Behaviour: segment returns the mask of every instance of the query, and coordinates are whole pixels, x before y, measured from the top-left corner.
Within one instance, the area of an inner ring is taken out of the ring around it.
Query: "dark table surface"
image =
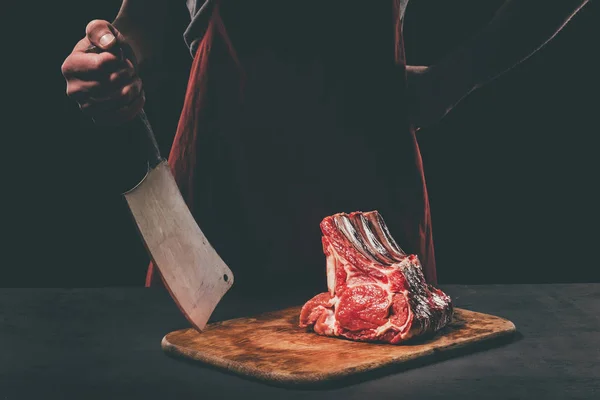
[[[442,286],[453,298],[458,307],[501,316],[514,321],[519,333],[515,340],[502,346],[340,388],[315,390],[282,389],[170,358],[161,351],[160,341],[167,332],[189,327],[167,293],[160,289],[125,288],[85,289],[0,289],[0,400],[27,399],[230,399],[245,398],[328,399],[402,398],[423,399],[600,399],[600,284],[558,284],[554,285],[528,285]],[[217,320],[248,315],[299,304],[310,294],[279,298],[244,301],[226,297],[212,316]]]

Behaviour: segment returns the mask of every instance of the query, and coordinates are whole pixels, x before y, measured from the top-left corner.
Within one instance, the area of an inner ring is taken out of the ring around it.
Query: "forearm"
[[[128,43],[132,48],[134,52],[138,63],[142,68],[150,61],[154,62],[158,60],[162,57],[164,42],[168,4],[166,0],[154,0],[150,1],[134,0],[123,0],[122,5],[117,16],[112,24],[124,35]]]
[[[556,35],[577,12],[586,4],[588,0],[507,0],[489,24],[480,33],[458,50],[441,62],[437,67],[448,71],[447,76],[452,76],[464,85],[467,92],[481,86],[505,72],[526,59],[537,51]]]

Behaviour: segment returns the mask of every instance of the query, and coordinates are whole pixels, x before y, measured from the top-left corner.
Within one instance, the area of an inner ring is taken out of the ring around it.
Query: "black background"
[[[431,198],[439,277],[442,283],[600,282],[596,256],[598,218],[596,189],[599,164],[595,137],[600,131],[597,102],[599,61],[593,38],[598,37],[598,4],[588,4],[558,36],[530,59],[463,101],[444,121],[419,133]],[[60,66],[82,34],[89,19],[113,19],[121,2],[113,0],[93,3],[78,1],[26,3],[28,9],[6,14],[5,22],[11,25],[3,47],[3,138],[4,172],[2,176],[3,273],[0,282],[3,287],[143,285],[148,260],[122,199],[110,191],[104,165],[110,161],[110,146],[91,129],[90,122],[81,116],[76,105],[66,97]],[[487,23],[502,0],[412,0],[407,8],[405,32],[408,63],[425,65],[435,62]],[[191,58],[181,36],[189,20],[185,2],[170,2],[168,59],[159,69],[155,87],[148,88],[147,109],[164,152],[168,151],[176,127],[183,100]]]

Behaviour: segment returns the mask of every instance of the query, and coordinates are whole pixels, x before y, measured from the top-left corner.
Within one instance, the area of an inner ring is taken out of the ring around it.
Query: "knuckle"
[[[86,27],[86,34],[88,34],[88,35],[94,30],[99,27],[105,26],[107,25],[107,21],[99,19],[94,19],[89,22]]]
[[[77,92],[78,92],[76,88],[73,87],[73,85],[69,85],[68,83],[66,90],[66,94],[68,97],[72,97],[76,96]]]
[[[72,75],[74,71],[77,67],[77,63],[75,58],[74,57],[72,52],[69,56],[64,59],[61,65],[61,71],[62,75],[66,78]]]
[[[68,74],[71,68],[71,62],[69,58],[67,57],[63,62],[61,65],[61,72],[63,76],[69,75]]]
[[[133,84],[131,84],[124,87],[121,92],[121,96],[126,99],[130,99],[134,97],[135,97],[138,92],[138,88]]]
[[[121,80],[123,76],[124,75],[120,72],[113,72],[109,74],[109,79],[108,79],[111,84],[113,84]]]

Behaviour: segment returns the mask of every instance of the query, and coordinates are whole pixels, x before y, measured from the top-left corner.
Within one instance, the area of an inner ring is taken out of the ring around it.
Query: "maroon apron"
[[[319,223],[325,216],[340,212],[379,210],[400,246],[406,251],[419,255],[428,282],[437,284],[430,213],[421,157],[415,134],[407,117],[405,62],[399,1],[363,3],[362,9],[341,1],[302,2],[291,7],[289,2],[259,1],[223,1],[214,8],[208,27],[194,58],[183,110],[170,155],[169,162],[186,201],[206,236],[235,274],[238,291],[255,294],[298,288],[321,290],[326,287],[325,260],[321,247]],[[146,286],[159,282],[155,268],[149,265]]]

